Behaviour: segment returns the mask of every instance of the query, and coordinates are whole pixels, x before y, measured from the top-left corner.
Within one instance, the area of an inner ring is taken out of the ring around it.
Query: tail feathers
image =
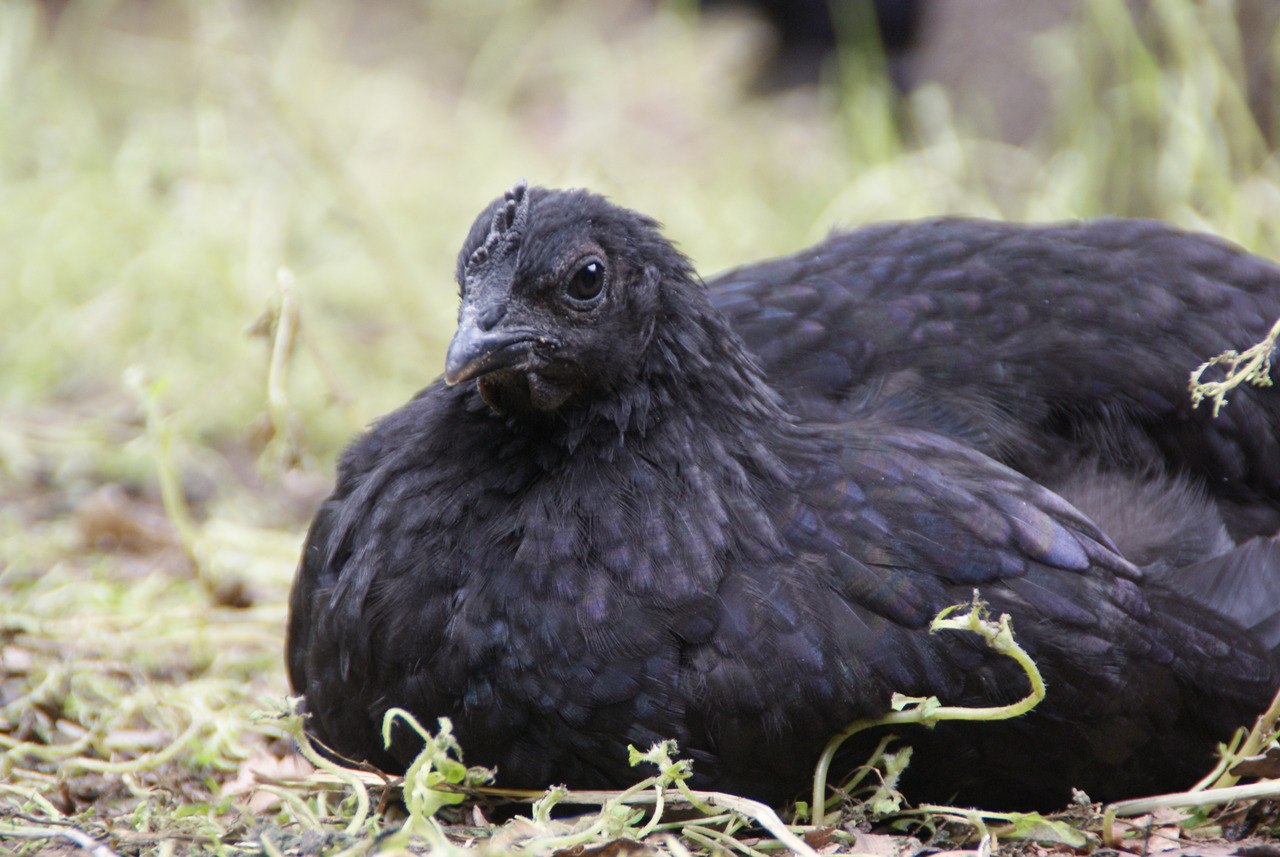
[[[1267,649],[1280,657],[1280,537],[1259,537],[1251,540],[1221,555],[1159,574],[1157,578],[1164,586],[1182,596],[1236,621]]]

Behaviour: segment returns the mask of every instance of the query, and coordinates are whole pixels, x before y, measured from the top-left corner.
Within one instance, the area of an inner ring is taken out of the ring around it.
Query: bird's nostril
[[[505,304],[499,304],[489,307],[483,310],[478,314],[476,322],[478,328],[483,331],[491,330],[506,314],[507,308]]]

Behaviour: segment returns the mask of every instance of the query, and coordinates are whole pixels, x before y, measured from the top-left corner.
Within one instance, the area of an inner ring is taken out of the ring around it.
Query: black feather
[[[825,741],[853,720],[884,714],[893,691],[967,705],[1012,701],[1026,692],[1018,667],[963,636],[927,633],[934,614],[979,590],[996,612],[1006,612],[1048,681],[1048,697],[1030,716],[995,724],[950,724],[905,735],[917,748],[906,782],[910,797],[1041,808],[1065,804],[1074,786],[1101,800],[1186,787],[1210,766],[1215,743],[1256,715],[1280,683],[1275,595],[1280,549],[1234,543],[1271,534],[1280,522],[1280,405],[1273,391],[1239,391],[1218,421],[1186,401],[1186,372],[1216,351],[1257,341],[1280,312],[1280,269],[1214,239],[1129,220],[1039,228],[959,220],[878,226],[839,236],[794,256],[731,271],[706,286],[650,220],[585,192],[519,187],[479,216],[458,256],[463,305],[447,374],[348,448],[333,492],[313,523],[291,599],[288,657],[293,686],[306,697],[312,732],[338,753],[398,771],[414,757],[418,740],[399,730],[389,751],[379,744],[382,713],[400,705],[425,721],[450,716],[470,762],[496,766],[505,786],[619,787],[636,779],[624,748],[673,737],[694,762],[695,784],[782,802],[801,790]],[[601,295],[583,301],[566,287],[585,264],[600,264]]]

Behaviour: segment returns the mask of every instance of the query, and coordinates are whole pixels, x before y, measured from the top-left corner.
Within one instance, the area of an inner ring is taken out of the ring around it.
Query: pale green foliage
[[[1210,359],[1191,372],[1189,380],[1189,392],[1193,407],[1198,407],[1206,397],[1213,402],[1213,415],[1215,419],[1227,402],[1226,393],[1245,383],[1260,387],[1270,387],[1274,385],[1271,375],[1272,357],[1280,337],[1280,320],[1277,320],[1263,340],[1241,352],[1228,350]],[[1225,367],[1222,381],[1201,381],[1204,372],[1215,366]]]
[[[461,749],[452,733],[452,725],[448,718],[439,718],[437,733],[431,734],[412,715],[400,708],[392,708],[385,713],[383,724],[383,740],[388,748],[391,744],[391,729],[398,718],[416,732],[423,741],[423,748],[403,776],[402,794],[409,816],[406,833],[422,831],[434,826],[436,813],[444,807],[461,803],[465,795],[459,790],[441,790],[441,786],[477,785],[491,778],[491,772],[480,771],[472,776],[461,760]]]

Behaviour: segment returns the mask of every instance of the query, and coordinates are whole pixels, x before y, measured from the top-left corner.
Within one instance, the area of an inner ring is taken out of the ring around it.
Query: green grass
[[[616,5],[577,0],[456,3],[244,2],[72,2],[50,28],[40,3],[0,3],[0,486],[0,840],[19,827],[35,838],[12,841],[21,854],[54,847],[47,834],[69,824],[126,853],[259,853],[378,848],[369,832],[397,827],[394,812],[349,835],[350,790],[291,785],[275,808],[251,812],[223,787],[249,769],[279,773],[290,747],[283,720],[252,716],[282,707],[285,600],[305,523],[345,439],[437,376],[454,315],[453,256],[476,211],[522,176],[537,184],[589,186],[659,218],[704,272],[799,248],[838,226],[951,212],[1037,221],[1111,214],[1152,216],[1225,235],[1264,255],[1280,255],[1280,163],[1246,108],[1238,33],[1223,3],[1156,0],[1144,43],[1120,2],[1089,1],[1082,25],[1044,35],[1036,45],[1054,98],[1050,127],[1024,149],[998,142],[979,121],[957,116],[941,89],[924,87],[900,105],[874,62],[844,55],[822,91],[756,100],[742,94],[752,73],[753,31],[728,21],[697,22],[690,2]],[[277,401],[267,402],[272,313],[280,307],[280,269],[287,270],[300,328],[289,360],[276,362]],[[176,532],[164,516],[160,474],[171,476],[170,515],[189,505],[193,526]],[[298,432],[293,450],[266,441],[267,415]],[[684,846],[697,853],[713,847],[694,836]]]

